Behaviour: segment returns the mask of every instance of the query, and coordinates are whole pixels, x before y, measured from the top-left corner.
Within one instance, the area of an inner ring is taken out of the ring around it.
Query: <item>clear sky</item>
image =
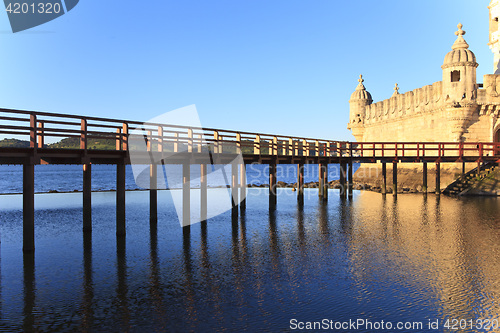
[[[441,65],[455,38],[456,25],[461,22],[466,33],[465,38],[478,60],[478,82],[482,82],[482,75],[492,73],[493,56],[488,47],[488,0],[421,0],[417,1],[373,0],[344,1],[334,0],[155,0],[146,1],[82,0],[71,12],[49,23],[15,34],[11,32],[6,12],[0,15],[0,107],[140,120],[147,120],[165,112],[192,104],[196,104],[203,126],[248,131],[344,140],[354,140],[346,127],[349,115],[349,97],[356,87],[359,74],[363,74],[366,87],[376,101],[391,97],[395,82],[399,84],[401,93],[441,80]]]

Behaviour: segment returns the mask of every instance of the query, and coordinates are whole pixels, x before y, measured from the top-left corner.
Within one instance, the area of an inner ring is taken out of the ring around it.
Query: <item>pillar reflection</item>
[[[94,314],[93,304],[94,298],[93,272],[92,263],[92,233],[88,232],[84,232],[83,235],[83,291],[82,314],[82,320],[81,325],[82,331],[91,331],[93,326]]]
[[[122,236],[115,237],[116,239],[117,267],[117,287],[116,291],[117,299],[117,310],[119,314],[120,322],[122,331],[130,331],[130,318],[131,316],[129,308],[128,290],[127,277],[127,270],[126,247],[126,238]]]
[[[35,324],[35,317],[33,311],[35,307],[36,294],[35,283],[35,256],[33,252],[24,252],[23,256],[24,298],[23,321],[23,332],[31,332],[35,331],[34,322]]]

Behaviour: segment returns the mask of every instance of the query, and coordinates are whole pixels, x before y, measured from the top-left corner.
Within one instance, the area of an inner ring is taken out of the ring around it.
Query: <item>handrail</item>
[[[0,108],[0,113],[7,113],[8,115],[0,115],[0,120],[5,122],[0,124],[0,134],[8,134],[20,136],[29,136],[31,148],[44,148],[45,137],[80,138],[80,149],[87,150],[90,145],[87,139],[100,140],[116,140],[116,150],[129,150],[129,137],[139,131],[149,143],[157,143],[159,150],[169,144],[173,145],[174,152],[183,151],[202,151],[204,146],[216,153],[229,153],[238,152],[257,155],[315,157],[333,157],[394,158],[395,163],[401,159],[414,158],[418,159],[431,157],[440,158],[456,157],[460,160],[465,157],[477,157],[479,162],[486,156],[500,156],[500,143],[490,142],[395,142],[352,142],[270,134],[156,123],[146,123],[135,121],[106,118]]]

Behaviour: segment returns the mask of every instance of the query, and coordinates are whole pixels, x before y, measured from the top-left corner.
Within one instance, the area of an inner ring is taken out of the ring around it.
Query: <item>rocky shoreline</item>
[[[363,190],[381,193],[383,189],[379,186],[374,186],[366,183],[358,182],[353,182],[353,190]],[[404,194],[407,193],[423,193],[422,186],[418,186],[414,188],[412,187],[402,187],[398,188],[398,193]],[[289,183],[278,181],[276,186],[279,188],[297,188],[297,183]],[[328,187],[331,189],[341,189],[341,185],[339,180],[337,180],[328,182]],[[250,184],[246,186],[249,188],[268,188],[270,184]],[[304,188],[319,188],[319,182],[310,182],[304,184]],[[393,190],[392,187],[387,186],[386,193],[392,193]]]

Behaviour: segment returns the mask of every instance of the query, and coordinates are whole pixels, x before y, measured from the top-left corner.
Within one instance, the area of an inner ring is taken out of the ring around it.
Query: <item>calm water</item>
[[[361,319],[377,322],[423,322],[423,329],[377,330],[384,332],[452,332],[444,328],[446,319],[472,320],[485,319],[500,319],[500,206],[497,199],[455,199],[442,196],[401,195],[396,199],[369,192],[356,192],[352,200],[340,200],[337,191],[331,190],[328,204],[319,204],[316,190],[307,188],[304,208],[298,207],[290,189],[279,189],[277,212],[269,213],[266,192],[250,188],[246,214],[233,221],[229,212],[212,219],[206,224],[192,225],[190,233],[182,233],[168,191],[159,191],[159,228],[151,230],[149,225],[147,192],[127,192],[127,238],[117,240],[115,234],[114,193],[94,193],[94,229],[92,238],[82,235],[81,193],[36,195],[36,255],[23,257],[21,249],[22,225],[21,197],[16,195],[1,195],[0,222],[1,247],[0,264],[0,328],[5,331],[201,332],[290,331],[290,320],[307,321],[332,320],[338,322]],[[439,328],[433,331],[427,327],[429,321],[439,320]],[[336,331],[371,332],[375,329],[361,328]],[[220,195],[224,189],[210,189],[210,196]],[[468,327],[461,332],[486,331]]]
[[[82,166],[78,165],[35,165],[35,192],[40,193],[53,191],[64,192],[82,191]],[[22,165],[0,165],[0,193],[22,193]],[[116,165],[92,165],[92,191],[106,191],[116,189]],[[247,182],[252,185],[269,184],[269,170],[268,165],[252,164],[246,166]],[[297,165],[277,165],[277,172],[278,181],[294,184],[297,180]],[[178,165],[168,165],[168,181],[171,188],[181,188],[182,167]],[[305,182],[318,182],[318,166],[311,164],[305,166],[304,173]],[[142,189],[135,184],[134,177],[131,167],[127,165],[126,176],[126,190]],[[340,170],[338,165],[330,164],[328,172],[329,181],[339,179]],[[226,185],[225,179],[221,177],[209,178],[209,186],[218,187]],[[193,182],[193,186],[197,186],[195,179],[200,177],[200,169],[195,166],[191,166],[191,178]],[[225,169],[228,179],[230,179],[231,169],[229,165]],[[360,164],[354,163],[354,171],[358,168]]]

